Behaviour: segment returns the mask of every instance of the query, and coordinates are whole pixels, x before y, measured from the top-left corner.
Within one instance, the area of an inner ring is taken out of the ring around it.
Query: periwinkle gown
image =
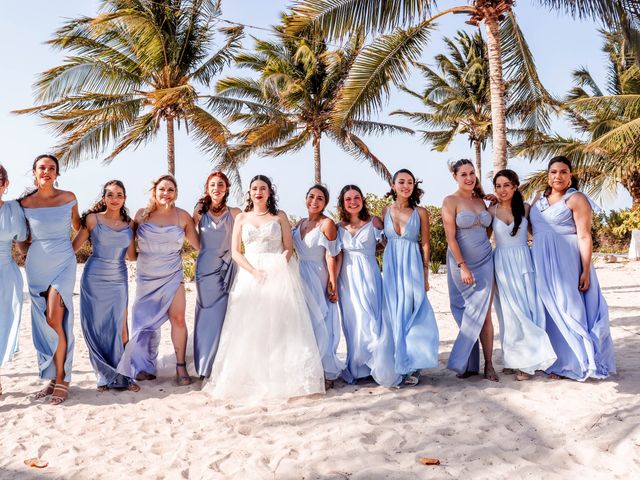
[[[477,213],[470,211],[463,211],[456,214],[456,239],[461,251],[465,263],[475,278],[475,283],[467,285],[462,282],[460,270],[450,250],[447,253],[447,276],[451,311],[460,330],[451,350],[447,367],[459,374],[467,372],[479,372],[480,360],[478,339],[491,303],[494,274],[491,244],[487,236],[487,228],[491,225],[492,219],[488,210]]]
[[[168,311],[178,289],[184,278],[182,259],[180,254],[184,238],[184,230],[178,225],[159,226],[152,223],[143,223],[138,227],[137,236],[139,252],[137,262],[136,292],[131,316],[132,330],[130,338],[118,367],[118,372],[133,379],[140,371],[155,375],[160,337],[160,328],[168,319]]]
[[[519,370],[529,374],[534,374],[536,370],[545,370],[557,359],[545,329],[545,312],[536,287],[535,273],[528,243],[528,221],[524,217],[515,236],[511,236],[514,223],[507,224],[494,215],[493,229],[496,246],[493,255],[496,286],[494,301],[495,310],[499,321],[504,367]]]
[[[124,350],[122,332],[128,305],[128,274],[125,257],[134,233],[129,226],[116,230],[100,222],[99,217],[90,234],[93,251],[85,265],[81,280],[80,301],[80,316],[83,335],[88,347],[90,360],[97,378],[97,385],[112,388],[127,388],[131,380],[116,371]]]
[[[18,337],[23,301],[23,280],[17,265],[12,258],[12,247],[13,241],[24,241],[27,236],[27,229],[25,217],[22,209],[17,201],[4,201],[0,209],[0,272],[0,331],[0,366],[10,361],[17,350],[18,344]]]
[[[578,288],[582,268],[576,227],[572,212],[566,204],[567,199],[578,191],[570,188],[560,201],[550,205],[544,196],[531,207],[530,217],[534,237],[532,251],[539,294],[546,311],[546,329],[558,359],[548,368],[547,372],[582,381],[590,377],[605,378],[616,371],[613,343],[610,335],[608,306],[601,292],[595,269],[591,265],[589,290],[581,293]]]
[[[196,265],[196,279],[197,299],[195,311],[194,342],[194,356],[195,368],[198,375],[206,377],[210,375],[218,347],[223,323],[227,309],[228,293],[231,286],[235,271],[235,266],[231,257],[231,236],[233,228],[233,218],[228,209],[216,222],[208,211],[203,214],[198,225],[200,244],[200,250]]]
[[[251,265],[265,273],[266,278],[259,282],[244,268],[239,268],[230,292],[227,313],[222,329],[220,342],[210,379],[202,389],[214,398],[245,405],[283,402],[290,398],[324,392],[324,378],[322,365],[304,295],[296,260],[292,257],[288,262],[283,253],[282,233],[280,224],[277,219],[265,223],[258,227],[248,224],[243,224],[241,234],[246,258]]]
[[[64,366],[64,381],[70,381],[73,361],[74,340],[73,327],[74,320],[73,297],[73,289],[75,284],[77,263],[70,236],[72,224],[72,208],[77,202],[73,200],[62,205],[53,207],[23,208],[29,226],[32,242],[28,251],[25,267],[31,302],[32,336],[37,355],[40,379],[56,379],[56,372],[53,357],[58,345],[58,334],[48,324],[46,318],[46,295],[50,286],[59,293],[64,303],[65,309],[62,324],[67,344]]]
[[[384,233],[387,240],[383,258],[383,291],[393,336],[393,356],[395,360],[395,372],[404,375],[423,369],[436,367],[438,363],[439,334],[434,312],[427,297],[424,285],[424,263],[419,244],[420,226],[420,218],[417,209],[414,209],[404,228],[402,235],[398,235],[394,227],[390,209],[388,209],[384,219]]]
[[[403,377],[395,371],[395,364],[393,356],[393,337],[386,318],[387,313],[383,296],[382,276],[375,256],[376,246],[382,236],[382,231],[377,229],[370,220],[353,235],[342,226],[338,226],[338,237],[343,255],[342,263],[338,283],[343,326],[347,347],[346,368],[342,375],[344,380],[349,383],[354,383],[357,379],[372,376],[377,383],[384,386],[397,386]]]
[[[338,240],[329,241],[319,227],[313,228],[302,239],[300,228],[296,227],[293,231],[293,240],[299,263],[300,273],[304,288],[305,299],[308,307],[326,379],[331,380],[338,379],[346,365],[337,357],[337,351],[340,339],[340,318],[338,305],[329,301],[326,290],[329,277],[325,254],[335,256],[339,253]]]

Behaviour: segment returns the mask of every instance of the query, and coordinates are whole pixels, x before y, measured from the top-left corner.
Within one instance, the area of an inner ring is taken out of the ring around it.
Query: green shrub
[[[640,208],[613,210],[607,213],[601,212],[593,215],[592,230],[592,234],[594,250],[603,253],[616,253],[625,252],[628,248],[631,235],[631,230],[635,228],[640,228]]]

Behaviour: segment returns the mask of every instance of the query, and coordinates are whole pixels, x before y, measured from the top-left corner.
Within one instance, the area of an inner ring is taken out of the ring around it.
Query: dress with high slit
[[[58,334],[47,322],[46,315],[47,300],[46,295],[51,287],[58,292],[64,303],[64,311],[62,326],[67,344],[64,366],[64,381],[70,382],[73,362],[74,341],[73,326],[74,321],[73,292],[75,284],[77,263],[70,236],[72,225],[72,209],[77,203],[75,199],[62,205],[53,207],[23,208],[27,220],[31,236],[31,242],[26,259],[25,268],[31,301],[32,336],[37,355],[40,379],[56,379],[56,370],[53,360],[59,341]]]

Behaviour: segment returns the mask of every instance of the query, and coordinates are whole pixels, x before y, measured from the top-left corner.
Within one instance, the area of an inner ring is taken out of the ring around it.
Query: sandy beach
[[[339,382],[324,396],[292,400],[281,406],[241,407],[213,401],[201,391],[199,381],[188,387],[177,387],[173,378],[169,324],[164,325],[161,352],[168,359],[157,381],[141,383],[141,392],[97,392],[78,316],[80,265],[74,294],[76,347],[70,399],[58,407],[31,398],[44,385],[37,377],[36,357],[31,338],[29,301],[25,293],[19,351],[14,362],[1,371],[4,394],[0,399],[0,479],[111,479],[134,478],[165,479],[438,479],[499,478],[592,479],[640,479],[640,262],[607,264],[598,261],[596,267],[609,306],[619,374],[606,381],[550,380],[540,373],[530,381],[519,382],[504,374],[496,384],[477,377],[462,381],[444,367],[458,329],[449,311],[445,274],[432,275],[429,297],[436,312],[441,337],[439,369],[424,370],[419,387],[386,390],[370,382],[352,386]],[[196,285],[187,283],[187,322],[192,332]],[[41,470],[24,466],[24,459],[37,456],[50,464]],[[495,366],[502,368],[496,316]],[[439,458],[441,466],[423,466],[417,461],[421,457]]]

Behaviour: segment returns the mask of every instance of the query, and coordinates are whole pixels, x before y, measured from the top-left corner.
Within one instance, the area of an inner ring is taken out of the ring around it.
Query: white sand
[[[445,275],[432,276],[430,298],[435,309],[441,333],[440,369],[424,372],[420,386],[392,391],[372,384],[350,386],[340,383],[324,397],[299,399],[282,406],[263,408],[235,407],[213,402],[200,391],[200,382],[188,387],[176,387],[169,371],[159,381],[142,383],[142,392],[97,392],[78,318],[75,325],[76,349],[70,400],[58,407],[30,399],[43,385],[37,378],[35,353],[31,341],[28,301],[23,316],[20,352],[13,363],[1,372],[5,393],[0,401],[0,479],[234,478],[243,479],[386,479],[503,478],[587,479],[640,478],[640,263],[598,265],[598,273],[609,303],[619,374],[608,381],[551,381],[540,375],[525,383],[503,375],[497,384],[477,378],[461,381],[444,368],[457,329],[448,309]],[[23,459],[39,456],[50,463],[43,471],[24,466]],[[188,295],[188,324],[192,327],[195,289],[191,283]],[[423,466],[416,461],[422,456],[440,458],[442,466]],[[172,352],[167,324],[163,329],[162,353]],[[501,367],[501,355],[496,335],[495,362]]]

